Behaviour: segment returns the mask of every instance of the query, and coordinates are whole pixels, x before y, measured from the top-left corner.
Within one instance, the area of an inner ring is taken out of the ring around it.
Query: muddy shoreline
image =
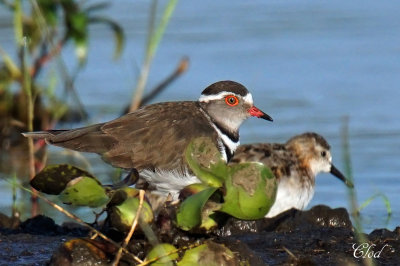
[[[347,212],[344,208],[333,209],[320,205],[314,207],[308,211],[300,211],[290,210],[273,219],[265,219],[254,221],[245,221],[229,218],[224,226],[206,235],[200,235],[200,238],[209,238],[218,243],[223,243],[234,252],[239,252],[253,265],[358,265],[362,265],[362,255],[376,256],[375,261],[377,265],[400,265],[400,226],[392,231],[384,229],[378,229],[365,236],[369,241],[370,248],[368,254],[362,254],[360,250],[354,250],[358,245],[355,237],[354,230]],[[60,226],[54,223],[53,219],[43,216],[38,216],[27,220],[11,230],[11,222],[4,216],[0,216],[0,265],[48,265],[51,258],[63,243],[74,238],[87,236],[88,231],[80,226],[72,224]]]

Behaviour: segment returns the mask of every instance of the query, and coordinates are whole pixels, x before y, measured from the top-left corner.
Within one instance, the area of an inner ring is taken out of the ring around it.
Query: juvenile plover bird
[[[263,163],[271,169],[277,179],[278,183],[277,193],[275,202],[265,217],[273,217],[289,209],[294,208],[301,210],[305,208],[311,200],[314,194],[315,182],[315,177],[322,172],[329,172],[341,180],[349,187],[353,187],[353,185],[332,163],[332,158],[328,142],[321,136],[315,133],[306,133],[293,137],[284,144],[272,143],[265,143],[242,145],[238,147],[230,163],[234,163],[254,161]]]
[[[22,135],[36,139],[43,139],[50,144],[82,152],[89,152],[101,154],[103,160],[115,167],[127,169],[136,169],[140,176],[153,186],[162,195],[172,194],[173,198],[177,198],[180,190],[187,185],[201,182],[189,169],[184,158],[184,151],[192,139],[199,137],[210,137],[221,152],[222,157],[227,161],[231,158],[234,152],[239,145],[239,126],[248,118],[252,116],[272,121],[271,117],[253,105],[253,99],[251,93],[242,85],[233,81],[220,81],[209,86],[202,92],[198,101],[165,102],[149,105],[111,121],[80,128],[65,130],[52,130],[26,133]]]

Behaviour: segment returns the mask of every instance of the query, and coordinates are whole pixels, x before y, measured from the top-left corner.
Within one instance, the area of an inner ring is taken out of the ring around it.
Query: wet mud
[[[369,250],[362,251],[357,241],[349,215],[344,208],[332,209],[326,206],[318,205],[307,211],[290,210],[272,219],[263,219],[255,221],[246,221],[228,218],[222,227],[206,234],[196,233],[187,233],[165,225],[170,234],[161,228],[160,233],[161,241],[170,241],[177,246],[195,241],[205,241],[210,239],[217,243],[222,243],[238,255],[243,260],[253,265],[362,265],[362,256],[375,256],[375,264],[380,265],[400,265],[400,226],[392,231],[384,229],[377,229],[367,235]],[[72,265],[77,262],[72,256],[80,256],[81,262],[93,263],[88,257],[83,260],[81,255],[86,252],[65,255],[65,247],[60,247],[68,240],[87,237],[89,232],[79,225],[69,224],[61,226],[54,223],[53,219],[43,216],[38,216],[19,224],[0,214],[0,265],[48,265],[51,261],[54,266],[61,262],[66,265]],[[137,245],[130,248],[138,253],[139,248],[148,248],[143,240],[137,240]],[[107,260],[101,261],[97,259],[98,265],[107,264]],[[129,264],[126,260],[122,264]]]

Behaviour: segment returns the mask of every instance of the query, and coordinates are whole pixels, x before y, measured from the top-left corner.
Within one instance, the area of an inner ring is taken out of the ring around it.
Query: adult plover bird
[[[184,158],[184,151],[192,139],[199,137],[210,137],[219,149],[223,158],[228,161],[239,144],[239,128],[243,121],[252,116],[272,121],[271,117],[254,106],[251,93],[242,85],[233,81],[220,81],[209,86],[202,92],[198,101],[167,102],[148,105],[114,120],[81,128],[66,130],[53,130],[25,133],[24,136],[36,139],[43,139],[50,144],[78,151],[97,153],[101,155],[103,160],[115,167],[127,169],[136,169],[142,177],[156,189],[158,193],[166,195],[170,192],[175,199],[180,190],[187,185],[200,182],[189,169]]]
[[[329,172],[341,180],[349,187],[353,187],[353,185],[332,163],[332,158],[330,150],[330,146],[323,137],[315,133],[305,133],[292,138],[284,144],[270,143],[265,143],[242,145],[238,147],[230,163],[236,163],[250,161],[254,161],[263,163],[271,169],[278,181],[277,193],[275,202],[265,217],[273,217],[280,213],[292,208],[301,210],[305,208],[313,197],[315,184],[315,177],[321,172]]]

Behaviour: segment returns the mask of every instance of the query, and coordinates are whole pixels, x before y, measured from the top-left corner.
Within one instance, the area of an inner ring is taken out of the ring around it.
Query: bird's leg
[[[139,179],[139,175],[138,171],[134,168],[132,168],[124,179],[112,185],[108,185],[113,189],[118,189],[126,186],[130,186],[135,184],[138,180]]]

